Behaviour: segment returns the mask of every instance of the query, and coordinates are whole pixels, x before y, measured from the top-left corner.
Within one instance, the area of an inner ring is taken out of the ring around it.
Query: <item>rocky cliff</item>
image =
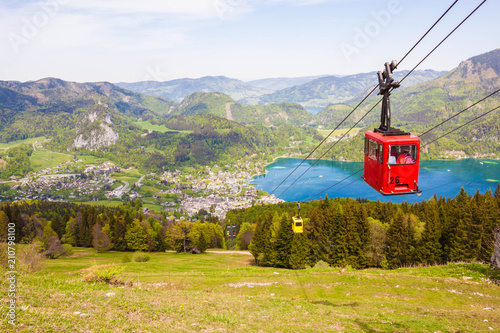
[[[118,133],[112,128],[113,124],[111,117],[111,112],[106,104],[99,104],[96,105],[80,119],[76,129],[77,134],[72,144],[72,148],[85,148],[91,150],[98,150],[101,148],[113,145],[118,141],[119,137]]]

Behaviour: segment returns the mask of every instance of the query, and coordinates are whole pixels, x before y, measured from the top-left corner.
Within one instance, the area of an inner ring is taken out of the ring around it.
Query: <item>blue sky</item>
[[[224,0],[65,0],[18,1],[9,0],[0,2],[0,60],[2,64],[0,80],[35,80],[50,76],[78,82],[103,81],[114,82],[152,80],[163,81],[186,77],[196,78],[208,75],[223,75],[244,80],[272,77],[289,77],[330,74],[344,75],[381,70],[384,62],[394,59],[399,60],[420,37],[451,4],[452,0]],[[500,47],[500,19],[500,0],[488,0],[462,27],[418,68],[423,69],[449,70],[457,66],[462,60]],[[398,69],[410,69],[472,10],[481,0],[460,0],[445,18]]]

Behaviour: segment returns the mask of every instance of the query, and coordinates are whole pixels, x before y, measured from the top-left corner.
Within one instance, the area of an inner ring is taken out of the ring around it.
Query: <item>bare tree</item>
[[[113,244],[112,244],[110,239],[107,234],[103,232],[100,223],[96,223],[93,228],[92,231],[93,239],[92,243],[94,248],[95,249],[99,252],[106,251],[112,248]]]
[[[57,236],[51,236],[48,243],[47,249],[44,253],[44,256],[51,259],[56,259],[60,257],[61,256],[66,254],[66,251],[63,246],[62,243]]]

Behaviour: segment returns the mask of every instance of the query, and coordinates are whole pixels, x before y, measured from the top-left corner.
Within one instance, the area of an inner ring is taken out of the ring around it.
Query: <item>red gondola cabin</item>
[[[364,165],[364,180],[377,191],[384,195],[411,194],[418,194],[421,192],[418,187],[420,139],[416,136],[410,135],[384,136],[383,134],[372,131],[365,132]]]
[[[377,72],[380,90],[379,95],[383,95],[381,111],[381,122],[380,127],[365,133],[364,164],[364,180],[377,191],[384,195],[413,194],[420,194],[421,190],[418,187],[418,183],[420,140],[419,138],[391,126],[390,92],[400,86],[399,82],[395,82],[391,72],[397,67],[397,62],[393,61],[390,63],[385,63],[383,72],[381,71]]]

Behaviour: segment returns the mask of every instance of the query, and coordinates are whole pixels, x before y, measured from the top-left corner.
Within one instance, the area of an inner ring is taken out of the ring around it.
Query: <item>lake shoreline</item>
[[[334,188],[327,191],[321,195],[358,198],[357,197],[373,200],[389,201],[397,203],[404,201],[412,203],[430,199],[434,195],[448,197],[454,197],[463,186],[468,193],[472,194],[478,190],[482,193],[489,189],[494,191],[499,181],[500,169],[500,160],[488,158],[447,159],[423,160],[420,165],[419,187],[423,189],[423,196],[419,197],[414,196],[384,197],[370,187],[359,177],[350,178],[356,184],[339,185],[340,189],[334,186],[343,179],[359,170],[360,166],[363,162],[320,160],[299,180],[288,191],[288,188],[297,177],[305,172],[315,160],[298,165],[303,159],[295,157],[280,156],[274,159],[272,163],[266,165],[264,174],[256,176],[246,181],[259,190],[267,192],[275,190],[295,168],[294,177],[289,178],[282,184],[283,188],[279,198],[289,202],[296,201],[302,201],[318,191],[323,189],[332,184]]]

